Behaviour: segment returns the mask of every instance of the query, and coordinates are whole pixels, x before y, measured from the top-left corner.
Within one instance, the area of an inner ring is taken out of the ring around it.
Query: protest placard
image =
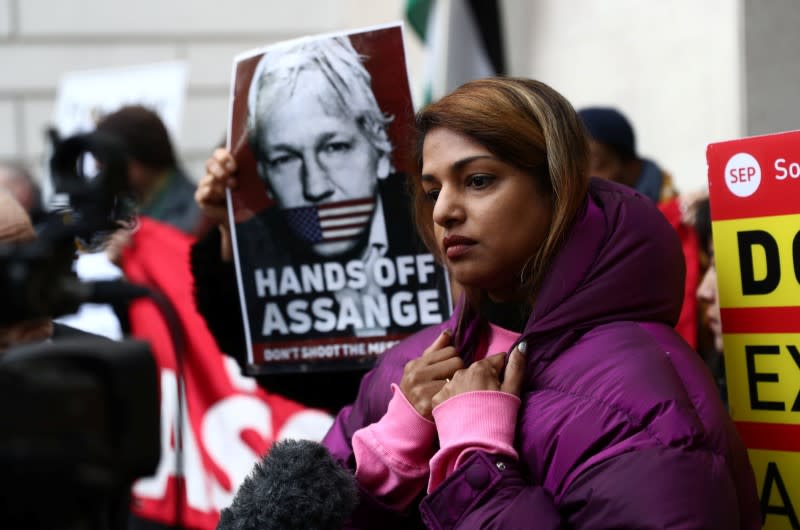
[[[409,157],[413,110],[404,55],[402,26],[394,25],[288,41],[238,55],[234,62],[228,145],[238,162],[238,188],[231,193],[229,203],[235,256],[251,373],[345,369],[369,366],[379,354],[403,337],[450,316],[450,298],[446,275],[416,236],[405,180],[411,168]]]
[[[731,414],[746,445],[754,468],[766,529],[800,528],[800,377],[800,132],[790,132],[712,144],[707,152],[712,223],[723,336],[726,373]]]
[[[55,125],[62,137],[93,130],[98,119],[104,115],[115,111],[124,105],[143,105],[155,111],[163,121],[173,139],[178,139],[185,101],[188,79],[188,64],[183,61],[168,61],[164,62],[99,69],[68,72],[60,79],[54,115]]]

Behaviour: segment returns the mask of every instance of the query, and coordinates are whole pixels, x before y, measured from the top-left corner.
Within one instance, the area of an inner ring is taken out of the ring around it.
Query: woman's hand
[[[511,352],[506,366],[502,383],[500,381],[499,375],[503,370],[506,354],[501,353],[490,356],[472,364],[466,369],[461,369],[454,373],[450,381],[445,384],[431,399],[433,408],[450,398],[466,392],[487,390],[504,392],[519,396],[524,378],[526,359],[524,355],[525,343],[523,342]]]
[[[226,188],[234,189],[237,185],[237,181],[234,176],[237,168],[235,159],[230,152],[223,148],[218,148],[206,162],[206,174],[199,182],[195,194],[195,200],[205,216],[220,227],[221,235],[221,254],[223,261],[231,261],[233,257],[226,202]]]
[[[463,368],[463,362],[455,348],[450,345],[452,339],[450,331],[445,329],[424,352],[422,356],[407,363],[400,384],[400,388],[407,400],[412,404],[419,414],[427,419],[431,420],[433,407],[432,398],[438,393],[453,374]]]

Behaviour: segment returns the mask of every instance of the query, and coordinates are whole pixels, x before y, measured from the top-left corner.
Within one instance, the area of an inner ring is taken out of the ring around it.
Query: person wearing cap
[[[678,234],[684,254],[686,269],[683,307],[675,330],[695,349],[698,344],[698,311],[695,293],[700,281],[700,254],[698,238],[693,226],[684,219],[684,209],[670,174],[664,170],[654,161],[640,156],[637,152],[635,132],[630,122],[619,110],[609,107],[589,107],[577,111],[589,136],[590,152],[590,174],[628,186],[654,201]]]
[[[618,110],[608,107],[588,107],[578,112],[590,136],[591,174],[632,187],[655,202],[659,203],[674,198],[677,194],[670,175],[662,169],[652,160],[637,155],[635,133],[628,119]]]

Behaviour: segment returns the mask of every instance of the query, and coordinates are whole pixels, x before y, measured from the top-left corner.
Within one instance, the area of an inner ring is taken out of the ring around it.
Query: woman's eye
[[[477,189],[482,189],[488,186],[494,179],[494,178],[488,175],[476,174],[469,177],[467,181],[467,186]]]
[[[428,190],[425,194],[429,201],[434,202],[435,202],[438,197],[440,189],[431,189],[433,190]]]

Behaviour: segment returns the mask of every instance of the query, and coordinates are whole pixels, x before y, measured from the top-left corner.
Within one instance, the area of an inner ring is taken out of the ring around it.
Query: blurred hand
[[[132,236],[132,229],[125,227],[116,230],[109,236],[105,244],[105,251],[108,258],[112,263],[121,268],[121,258],[125,248],[130,244]]]
[[[206,174],[199,182],[195,194],[195,200],[201,210],[206,217],[218,225],[221,233],[221,245],[220,252],[222,260],[228,262],[233,260],[232,242],[230,233],[226,201],[226,188],[236,189],[238,183],[234,175],[237,169],[235,160],[231,153],[223,148],[217,148],[212,155],[206,162]]]
[[[195,194],[195,200],[205,216],[217,224],[226,227],[228,226],[228,217],[226,203],[226,188],[236,189],[237,181],[234,175],[237,169],[235,160],[229,151],[223,148],[218,148],[206,162],[206,174],[199,182]]]
[[[439,392],[445,384],[447,379],[463,367],[463,362],[455,348],[451,344],[452,337],[449,331],[445,329],[423,353],[419,358],[410,361],[406,364],[400,384],[400,388],[406,398],[415,408],[419,414],[432,421],[433,396]]]
[[[520,345],[524,349],[523,342],[509,354],[508,362],[505,368],[503,383],[500,382],[499,374],[502,372],[506,357],[505,352],[489,356],[471,365],[467,368],[458,370],[452,377],[432,398],[432,404],[433,408],[450,398],[466,392],[487,390],[504,392],[519,396],[521,391],[525,372],[526,360],[524,353],[520,351]]]

